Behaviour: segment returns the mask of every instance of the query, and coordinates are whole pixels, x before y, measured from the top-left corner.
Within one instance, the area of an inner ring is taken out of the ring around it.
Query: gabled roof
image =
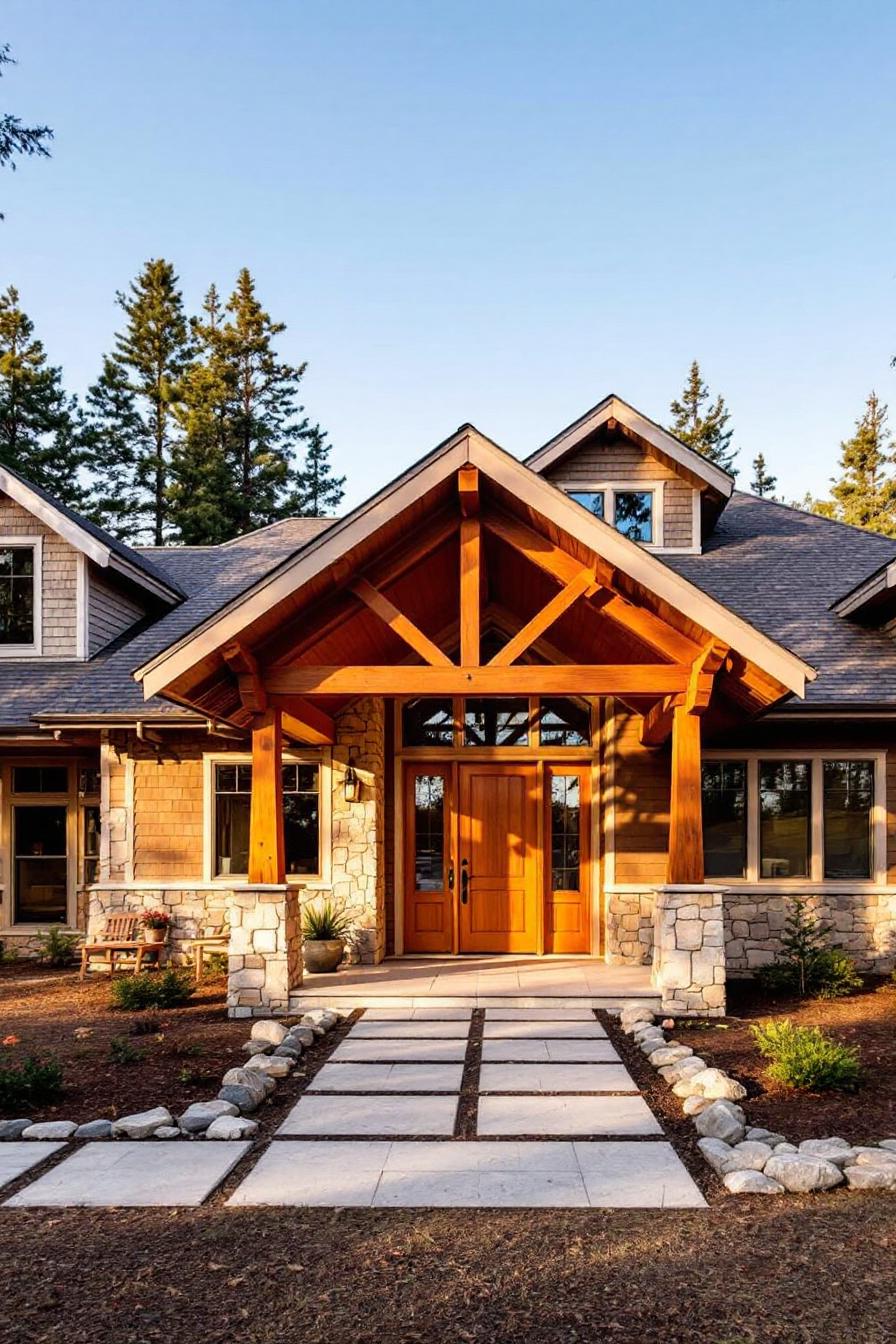
[[[762,633],[665,565],[662,561],[569,499],[564,493],[466,424],[408,471],[234,599],[195,630],[137,668],[134,675],[143,683],[146,698],[156,695],[240,635],[262,613],[270,611],[375,535],[380,528],[451,478],[463,465],[472,464],[503,490],[649,590],[685,618],[706,629],[790,691],[802,696],[815,671],[788,649]]]
[[[169,580],[153,563],[94,523],[65,505],[41,487],[25,479],[9,466],[0,466],[0,491],[19,504],[101,568],[111,568],[169,605],[186,597],[184,591]]]
[[[698,478],[727,500],[734,489],[734,478],[614,394],[610,394],[528,457],[524,464],[533,471],[541,473],[564,458],[593,433],[611,420],[615,420],[667,458]]]
[[[831,603],[831,610],[840,616],[879,625],[891,619],[896,611],[896,560],[889,560],[848,591]]]

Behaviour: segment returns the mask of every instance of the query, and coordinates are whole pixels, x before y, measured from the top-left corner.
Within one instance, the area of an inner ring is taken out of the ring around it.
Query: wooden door
[[[459,769],[459,865],[457,888],[459,903],[459,950],[463,952],[536,953],[539,949],[537,855],[537,774],[534,765],[463,765]]]
[[[405,776],[404,951],[420,953],[452,953],[454,940],[453,877],[450,848],[451,792],[451,766],[417,764],[407,766]]]
[[[591,950],[590,855],[590,766],[558,765],[545,768],[545,788],[544,861],[546,896],[545,921],[545,952],[563,954],[589,954]]]

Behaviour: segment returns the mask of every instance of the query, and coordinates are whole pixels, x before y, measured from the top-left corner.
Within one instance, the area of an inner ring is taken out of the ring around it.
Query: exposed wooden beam
[[[287,702],[288,708],[284,705],[282,715],[282,726],[284,734],[299,742],[316,745],[329,745],[335,742],[335,724],[332,716],[302,697],[296,697]]]
[[[275,707],[258,716],[252,726],[252,789],[250,799],[249,869],[248,879],[250,883],[275,884],[285,882],[285,851],[282,794],[282,733],[281,710]]]
[[[458,470],[458,488],[461,516],[467,518],[478,516],[480,510],[479,487],[479,469],[471,465],[465,465]]]
[[[678,662],[691,662],[700,653],[700,645],[677,630],[650,611],[627,600],[618,594],[613,594],[600,604],[600,612],[624,627],[650,648]]]
[[[684,705],[677,705],[673,713],[669,840],[667,862],[667,883],[675,885],[702,884],[704,877],[701,781],[701,716],[689,712]]]
[[[477,516],[462,518],[460,530],[460,662],[469,668],[480,664],[481,611],[481,563],[482,553],[480,520]]]
[[[532,528],[509,515],[488,511],[483,516],[483,525],[501,540],[522,554],[531,562],[563,584],[570,582],[578,576],[583,567],[581,562]],[[608,567],[602,563],[597,571],[597,580],[602,583],[606,581]]]
[[[659,746],[667,740],[673,728],[674,713],[678,707],[683,707],[686,713],[700,716],[708,709],[716,675],[724,665],[730,651],[728,646],[718,641],[710,641],[691,666],[687,687],[683,693],[667,697],[653,705],[645,716],[642,724],[640,738],[643,746]]]
[[[594,591],[595,579],[592,571],[583,568],[577,577],[571,580],[521,628],[490,661],[490,666],[507,666],[514,663],[581,595]]]
[[[428,664],[436,666],[443,665],[451,665],[451,659],[431,640],[378,589],[364,579],[359,579],[352,585],[352,592]]]
[[[229,668],[236,675],[241,702],[245,709],[253,714],[263,713],[267,708],[267,701],[258,663],[252,652],[237,640],[223,647],[222,655]]]
[[[359,666],[321,666],[301,665],[268,671],[264,684],[271,703],[285,703],[284,697],[315,695],[524,695],[528,694],[660,696],[685,691],[690,675],[690,667],[670,664],[565,665],[557,666],[518,664],[511,667],[485,666],[440,667],[399,665]]]

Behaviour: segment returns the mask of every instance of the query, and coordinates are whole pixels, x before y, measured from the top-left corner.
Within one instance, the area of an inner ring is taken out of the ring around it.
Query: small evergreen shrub
[[[143,1052],[130,1043],[126,1037],[113,1037],[110,1041],[110,1057],[115,1065],[130,1065],[138,1063],[143,1057]]]
[[[187,1002],[194,992],[193,980],[188,973],[170,967],[159,973],[146,972],[114,979],[111,984],[111,1001],[113,1007],[127,1011],[139,1011],[150,1008],[165,1009],[181,1006]]]
[[[818,1028],[796,1026],[788,1019],[751,1026],[751,1032],[760,1054],[771,1061],[767,1074],[773,1080],[791,1088],[815,1091],[830,1090],[853,1091],[861,1082],[861,1068],[858,1049],[836,1041]]]
[[[61,968],[71,965],[75,959],[75,952],[80,940],[80,935],[65,932],[58,926],[51,926],[38,935],[38,954],[40,962],[53,968]]]
[[[327,901],[318,907],[310,905],[305,908],[303,916],[303,938],[308,941],[326,941],[344,939],[351,926],[351,919],[347,914],[338,910],[331,902]]]
[[[782,947],[774,962],[757,970],[756,979],[764,991],[772,997],[784,996],[834,998],[847,996],[863,985],[852,960],[842,950],[828,946],[827,939],[834,926],[820,920],[808,910],[805,898],[793,898],[781,940]]]
[[[58,1100],[62,1092],[63,1079],[61,1066],[58,1061],[37,1056],[30,1056],[19,1066],[0,1067],[0,1110],[27,1111],[33,1107],[52,1103]]]

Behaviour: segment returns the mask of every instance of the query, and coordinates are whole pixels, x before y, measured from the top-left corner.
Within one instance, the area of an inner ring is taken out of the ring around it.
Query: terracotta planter
[[[306,940],[303,944],[303,959],[306,970],[310,973],[329,973],[335,971],[343,958],[344,950],[344,942],[340,938],[330,940]]]
[[[165,942],[168,930],[165,928],[144,928],[143,933],[143,939],[145,943],[154,944],[161,944]]]

